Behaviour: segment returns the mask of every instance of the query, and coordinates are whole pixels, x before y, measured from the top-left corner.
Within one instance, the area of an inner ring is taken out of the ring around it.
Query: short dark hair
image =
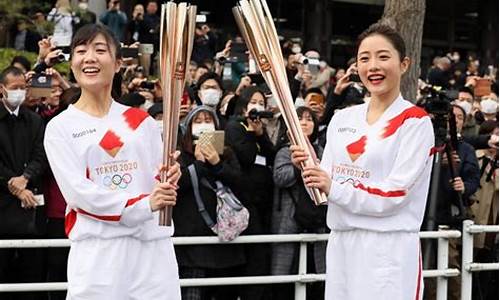
[[[317,139],[319,131],[319,122],[317,117],[313,110],[310,108],[305,106],[301,106],[296,109],[297,114],[299,118],[302,117],[305,112],[307,112],[311,115],[314,125],[313,131],[310,137],[309,138],[310,141],[313,142]]]
[[[474,94],[472,90],[468,87],[464,87],[466,86],[462,87],[459,90],[459,92],[467,93],[474,97]]]
[[[211,79],[215,80],[219,86],[221,90],[225,90],[223,88],[223,83],[220,77],[217,73],[213,72],[208,72],[200,76],[200,77],[197,83],[197,90],[199,90],[204,82]],[[200,68],[201,66],[197,67]]]
[[[375,35],[380,35],[387,39],[397,51],[400,57],[401,62],[406,56],[406,48],[404,40],[398,31],[392,27],[388,25],[381,23],[374,23],[368,28],[358,36],[356,49],[356,55],[359,51],[359,47],[362,41],[368,37]]]
[[[19,68],[12,66],[10,66],[6,68],[0,73],[0,83],[5,85],[7,83],[6,81],[6,77],[9,75],[16,76],[20,76],[24,77],[24,73]]]
[[[324,98],[325,96],[323,92],[320,88],[315,87],[313,88],[309,88],[304,94],[303,98],[305,99],[308,95],[313,93],[322,95]]]
[[[12,59],[11,64],[12,67],[15,63],[18,63],[22,65],[25,69],[26,71],[30,71],[31,69],[31,64],[29,60],[24,56],[23,56],[19,55],[21,56],[16,56]]]
[[[72,42],[70,46],[71,50],[71,54],[73,54],[75,47],[88,44],[98,36],[96,35],[102,34],[107,42],[110,50],[114,48],[115,54],[115,58],[120,60],[121,56],[121,48],[120,43],[112,31],[107,27],[103,25],[99,24],[87,24],[80,28],[73,37]]]

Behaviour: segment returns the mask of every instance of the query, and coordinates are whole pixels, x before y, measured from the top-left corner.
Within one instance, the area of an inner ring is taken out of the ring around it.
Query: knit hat
[[[184,124],[186,128],[187,128],[197,114],[202,111],[205,111],[211,114],[214,120],[215,126],[217,130],[219,127],[219,120],[216,113],[214,109],[208,106],[202,105],[199,106],[197,106],[189,112],[184,121]]]

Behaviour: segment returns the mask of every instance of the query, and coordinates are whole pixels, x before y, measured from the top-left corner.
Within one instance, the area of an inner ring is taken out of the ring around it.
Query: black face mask
[[[478,125],[482,124],[485,120],[484,116],[481,111],[477,111],[474,115],[475,120]]]

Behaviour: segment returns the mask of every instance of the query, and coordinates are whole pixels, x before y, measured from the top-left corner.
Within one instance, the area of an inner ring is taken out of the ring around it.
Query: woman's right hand
[[[348,69],[344,75],[338,81],[335,87],[334,92],[336,95],[341,95],[344,90],[348,87],[354,83],[350,80],[350,75],[355,74],[356,74],[357,70],[355,63],[353,63]]]
[[[168,182],[158,183],[155,187],[150,195],[150,205],[152,212],[157,211],[166,207],[167,206],[175,206],[177,197],[176,187],[172,184]]]
[[[292,145],[290,146],[291,158],[292,162],[294,166],[300,169],[301,169],[301,164],[305,162],[309,157],[305,150],[300,147],[301,146],[296,145]]]

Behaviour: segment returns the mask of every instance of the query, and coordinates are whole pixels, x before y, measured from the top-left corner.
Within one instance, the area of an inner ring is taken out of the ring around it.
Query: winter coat
[[[306,232],[297,223],[294,218],[295,210],[295,204],[293,199],[297,199],[301,195],[299,188],[303,183],[301,177],[300,170],[293,166],[290,153],[289,146],[285,146],[280,149],[277,154],[274,163],[273,181],[275,185],[271,227],[272,233],[279,234],[293,234]],[[296,273],[297,263],[299,255],[299,243],[280,243],[272,245],[272,252],[271,273],[274,275],[283,275]],[[326,258],[326,242],[318,242],[314,244],[313,249],[315,268],[317,273],[324,273],[326,269],[325,256]],[[322,233],[326,232],[326,227],[315,231],[318,233]],[[322,151],[318,151],[319,158]]]
[[[473,203],[470,208],[476,224],[489,225],[498,224],[499,200],[499,189],[498,166],[495,171],[494,162],[485,156],[483,151],[479,150],[477,154],[479,161],[480,169],[482,172],[481,176],[480,187],[477,191],[471,198]],[[486,246],[493,246],[491,245],[485,245],[486,233],[482,233],[474,235],[474,246],[478,248],[483,248]]]

